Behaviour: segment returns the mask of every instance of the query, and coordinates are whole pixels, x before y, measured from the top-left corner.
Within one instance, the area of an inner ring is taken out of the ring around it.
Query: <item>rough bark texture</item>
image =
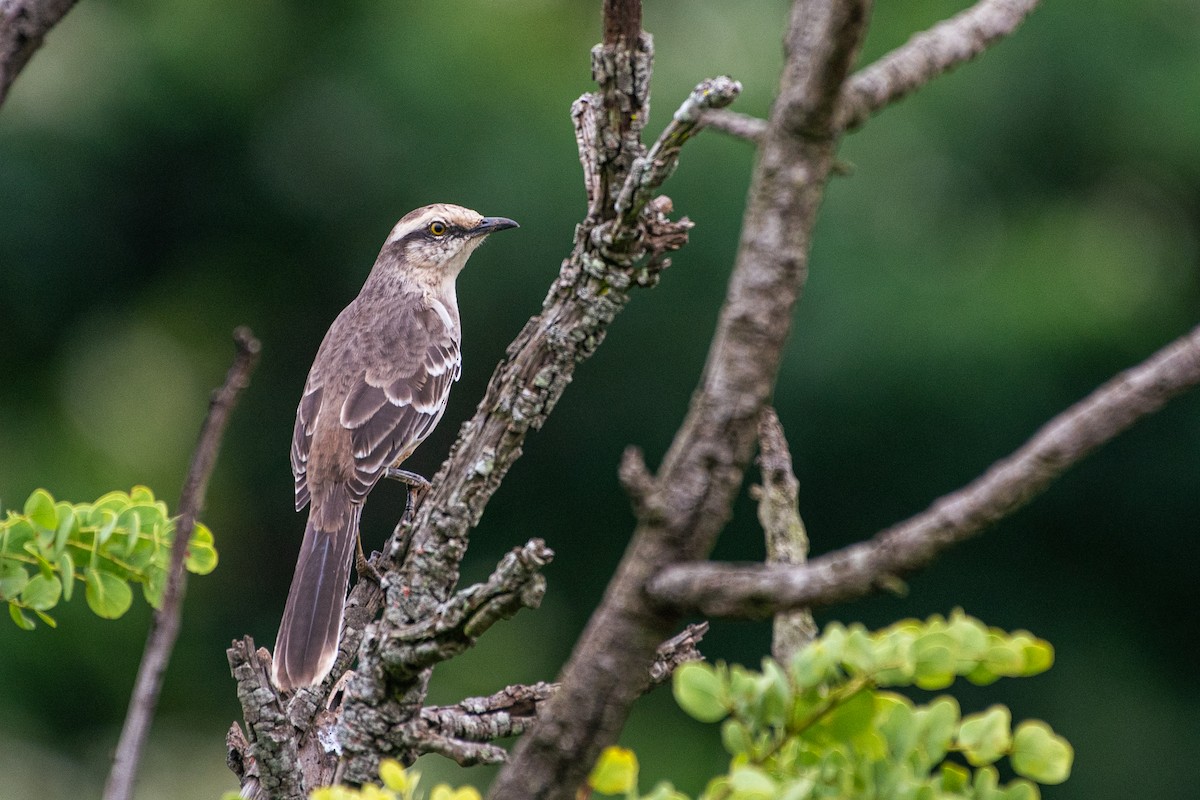
[[[683,611],[726,617],[762,617],[785,610],[848,601],[897,582],[897,577],[927,565],[939,552],[978,533],[1032,500],[1069,468],[1144,417],[1159,411],[1168,401],[1200,384],[1200,330],[1199,326],[1141,364],[1122,373],[1044,426],[1021,449],[993,465],[984,475],[962,489],[938,500],[926,511],[883,532],[870,541],[857,544],[796,567],[704,564],[672,566],[659,574],[647,588],[655,599]]]
[[[4,103],[13,82],[43,42],[46,35],[75,5],[76,0],[0,0],[0,105]]]
[[[739,253],[700,387],[658,474],[639,504],[639,523],[632,542],[602,602],[564,670],[561,690],[545,708],[536,726],[518,742],[511,761],[494,782],[489,796],[498,800],[572,797],[602,748],[615,741],[637,692],[636,680],[653,658],[654,648],[679,618],[650,604],[643,592],[647,580],[663,565],[705,557],[726,520],[756,439],[758,417],[772,390],[793,307],[804,285],[810,236],[837,140],[832,117],[841,85],[852,64],[865,27],[868,5],[865,1],[826,2],[799,0],[793,7],[785,43],[787,62],[758,161],[743,224]]]

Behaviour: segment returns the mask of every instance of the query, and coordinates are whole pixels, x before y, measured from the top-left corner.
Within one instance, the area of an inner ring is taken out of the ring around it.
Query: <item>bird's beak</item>
[[[502,217],[484,217],[476,226],[469,231],[472,236],[489,234],[496,231],[520,227],[518,223],[510,219]]]

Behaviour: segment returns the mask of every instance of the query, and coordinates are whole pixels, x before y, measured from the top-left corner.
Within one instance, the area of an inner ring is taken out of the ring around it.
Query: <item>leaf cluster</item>
[[[1013,728],[1009,709],[999,706],[963,717],[956,699],[944,695],[922,705],[888,688],[947,689],[958,677],[983,686],[1001,678],[1038,675],[1053,664],[1053,650],[1048,643],[1024,631],[1008,634],[955,610],[947,619],[937,615],[925,621],[906,620],[874,633],[860,625],[833,625],[784,665],[766,659],[760,672],[736,666],[695,662],[684,665],[674,675],[674,693],[683,710],[703,722],[722,722],[721,738],[731,757],[729,772],[713,779],[702,795],[703,800],[804,800],[808,798],[879,798],[883,800],[1037,800],[1040,784],[1057,784],[1068,778],[1074,754],[1069,743],[1041,721],[1025,721]],[[1002,786],[996,764],[1004,757],[1018,778]]]
[[[21,514],[10,510],[0,524],[0,601],[7,602],[11,618],[21,629],[32,630],[36,624],[29,612],[53,628],[57,623],[47,612],[73,595],[75,581],[83,582],[86,604],[100,617],[113,620],[124,614],[132,604],[132,584],[140,585],[146,601],[157,609],[166,580],[175,525],[165,505],[145,486],[135,486],[129,493],[112,491],[92,503],[73,504],[56,500],[44,489],[35,490],[26,501]],[[186,568],[194,574],[209,574],[217,565],[217,556],[210,529],[197,521],[187,548]]]

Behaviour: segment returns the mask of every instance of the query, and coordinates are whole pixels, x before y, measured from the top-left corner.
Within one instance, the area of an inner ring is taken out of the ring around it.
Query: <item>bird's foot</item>
[[[419,474],[393,466],[388,468],[384,473],[384,477],[404,483],[408,489],[403,520],[407,521],[411,519],[418,503],[431,488],[431,483]]]
[[[382,587],[382,577],[376,568],[371,565],[364,552],[362,545],[361,537],[357,537],[357,542],[355,564],[358,575],[360,579],[368,579]]]

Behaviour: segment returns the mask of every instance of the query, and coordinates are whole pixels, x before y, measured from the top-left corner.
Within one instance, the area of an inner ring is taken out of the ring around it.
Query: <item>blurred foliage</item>
[[[701,796],[710,800],[752,800],[871,797],[905,800],[972,798],[979,800],[1035,800],[1040,796],[1037,784],[1060,784],[1069,777],[1073,756],[1071,745],[1041,721],[1025,721],[1012,728],[1010,710],[1001,704],[964,717],[954,697],[942,695],[922,705],[887,688],[947,689],[960,676],[977,685],[989,685],[1001,677],[1029,677],[1046,671],[1054,661],[1049,644],[1021,631],[1008,635],[958,611],[945,618],[935,615],[925,622],[907,619],[871,634],[861,625],[829,624],[821,636],[797,652],[787,665],[764,659],[761,673],[722,663],[689,662],[674,673],[674,696],[685,711],[702,722],[722,722],[721,739],[731,757],[729,772],[711,779]],[[996,764],[1005,756],[1018,779],[1001,786]],[[672,788],[661,785],[647,797],[675,798]]]
[[[142,796],[213,797],[234,784],[224,765],[223,735],[238,711],[223,649],[245,632],[271,646],[304,524],[292,509],[288,441],[305,372],[329,323],[358,289],[393,222],[413,207],[443,199],[519,220],[522,230],[487,245],[460,280],[465,366],[442,425],[409,463],[432,475],[508,343],[539,305],[585,208],[568,106],[590,86],[588,52],[599,36],[599,4],[562,0],[462,0],[456,3],[85,0],[51,34],[0,110],[0,498],[10,508],[42,485],[66,497],[96,497],[114,486],[178,487],[212,387],[227,369],[229,330],[245,322],[264,341],[263,361],[236,415],[210,489],[205,519],[222,535],[222,568],[190,588],[182,636],[168,673]],[[872,120],[840,149],[855,171],[831,184],[816,235],[810,278],[775,395],[800,476],[802,510],[817,552],[868,536],[962,484],[1024,440],[1042,421],[1192,325],[1200,314],[1200,6],[1190,0],[1057,0],[1036,11],[1011,40]],[[874,627],[961,603],[1003,627],[1032,627],[1058,644],[1057,668],[1040,679],[991,686],[987,699],[1051,717],[1078,750],[1072,779],[1045,796],[1191,798],[1195,787],[1177,767],[1200,748],[1200,697],[1190,685],[1200,640],[1178,632],[1199,629],[1200,398],[1188,397],[1115,442],[995,532],[954,552],[912,582],[910,594],[835,610]],[[614,472],[623,447],[639,443],[652,463],[666,450],[700,372],[734,252],[753,155],[747,144],[708,133],[691,142],[665,191],[698,226],[657,289],[637,295],[516,465],[473,539],[463,579],[481,578],[515,542],[543,535],[557,552],[543,609],[494,629],[478,648],[434,674],[437,703],[555,675],[624,548],[632,520]],[[78,602],[55,610],[70,636],[0,627],[1,795],[69,798],[101,782],[135,674],[149,612],[138,603],[118,622],[99,622]],[[644,18],[656,41],[652,134],[700,78],[728,72],[747,86],[735,108],[763,116],[777,85],[785,0],[652,0]],[[643,757],[642,776],[698,795],[721,746],[659,692],[640,703],[623,742]],[[877,3],[864,62],[969,3],[965,0]],[[767,646],[767,626],[720,624],[704,646],[709,657],[754,664]],[[743,500],[717,550],[719,558],[759,559],[763,550],[751,503]],[[400,487],[379,487],[364,513],[367,544],[382,542],[404,504]],[[431,757],[419,767],[433,781],[446,766]]]
[[[677,669],[672,683],[679,705],[700,722],[724,721],[720,736],[731,758],[728,772],[709,781],[700,797],[710,800],[796,800],[861,797],[919,800],[974,798],[981,800],[1038,800],[1038,783],[1059,784],[1069,776],[1073,755],[1071,746],[1041,721],[1023,721],[1013,730],[1009,709],[996,704],[984,712],[962,716],[956,699],[943,695],[922,706],[884,687],[947,688],[959,675],[982,686],[1002,676],[1029,676],[1045,671],[1053,661],[1049,645],[1021,631],[1011,636],[956,611],[949,619],[933,616],[925,624],[909,619],[872,634],[860,625],[829,625],[822,636],[797,652],[786,666],[765,658],[761,673],[722,663],[691,662]],[[638,792],[639,763],[631,750],[617,747],[605,749],[588,780],[596,793],[646,800],[688,800],[668,782],[660,782],[645,796]],[[1019,778],[1002,785],[996,763],[1006,755]]]
[[[44,489],[35,490],[26,500],[22,514],[10,510],[0,524],[0,602],[7,602],[12,621],[22,630],[34,630],[36,624],[27,611],[54,628],[57,622],[47,612],[63,600],[70,601],[76,579],[84,584],[87,606],[99,617],[113,620],[126,614],[132,603],[132,584],[139,584],[147,603],[158,609],[169,571],[176,521],[169,516],[165,502],[158,501],[147,487],[137,486],[130,492],[109,492],[94,503],[74,504],[58,501]],[[212,573],[218,561],[212,534],[202,523],[195,522],[184,562],[187,571],[202,575]]]

